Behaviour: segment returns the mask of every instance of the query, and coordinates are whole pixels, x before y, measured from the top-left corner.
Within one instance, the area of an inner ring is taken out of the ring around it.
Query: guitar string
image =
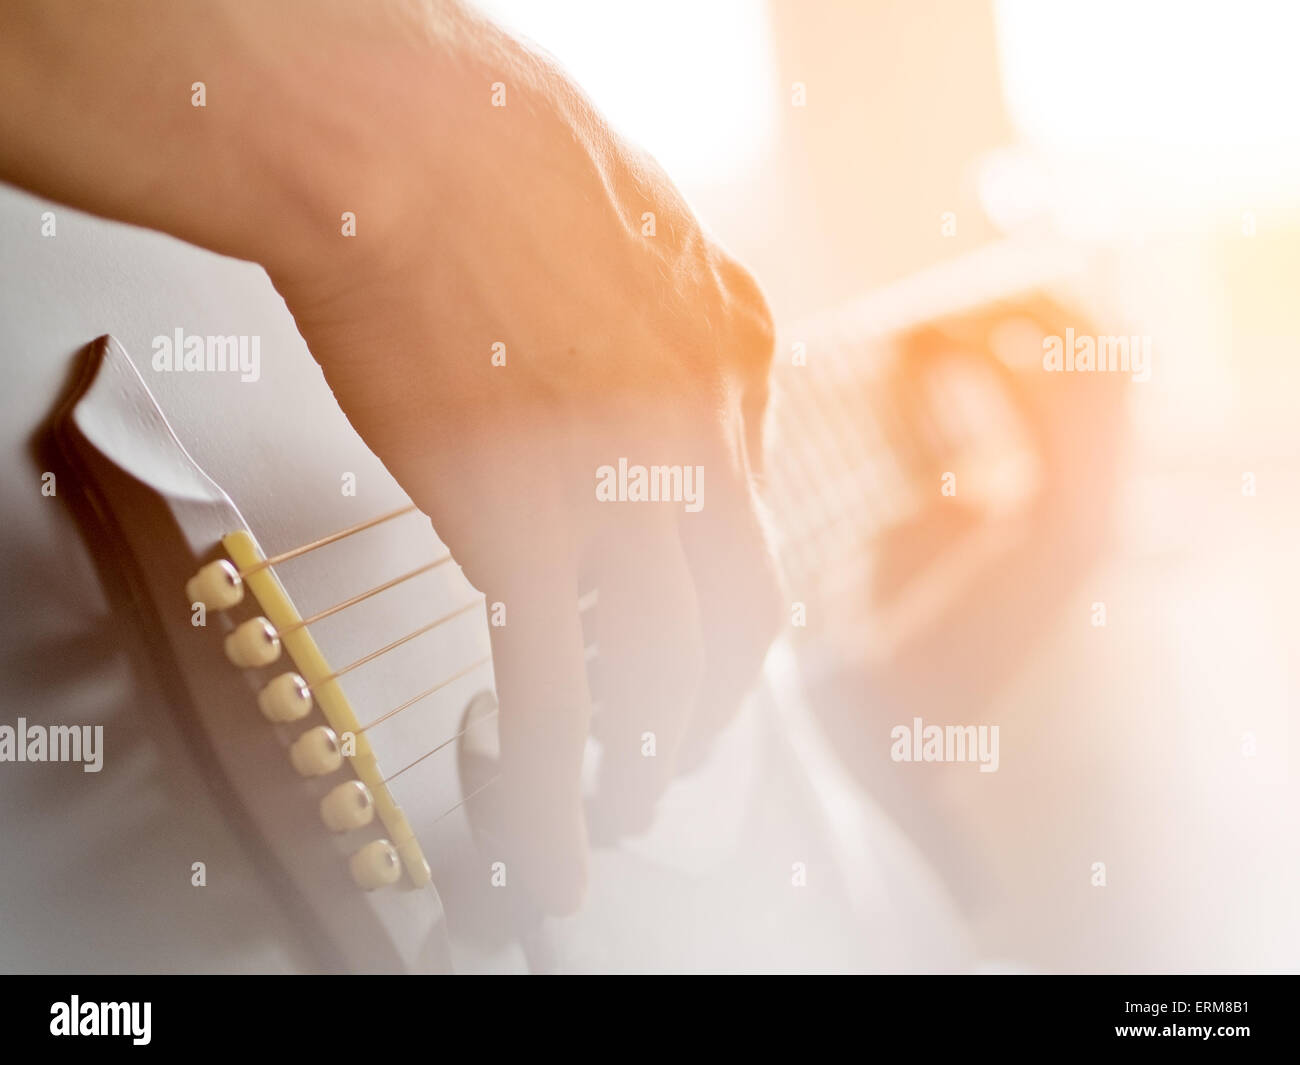
[[[462,737],[471,729],[480,723],[491,719],[497,716],[500,708],[495,708],[463,727],[455,734],[434,747],[386,778],[383,782],[386,785],[401,775]]]
[[[379,725],[461,678],[493,661],[490,654],[483,657],[422,692],[400,705],[361,727],[359,731],[363,733]]]
[[[281,636],[307,627],[364,601],[389,589],[448,563],[453,559],[449,553],[444,556],[362,592],[278,631]]]
[[[311,542],[270,557],[247,569],[239,571],[241,578],[257,573],[362,532],[417,510],[414,505],[408,505],[356,524]],[[389,589],[452,561],[452,556],[448,554],[375,586],[297,622],[283,630],[284,634],[295,632],[341,612]],[[317,686],[332,681],[430,631],[459,617],[481,604],[484,598],[480,595],[471,602],[361,657],[318,681]],[[490,654],[479,659],[360,728],[363,733],[386,721],[492,661]],[[384,780],[387,784],[465,735],[473,726],[497,716],[499,709],[493,709],[418,757]],[[498,773],[429,822],[434,825],[501,779]],[[598,590],[592,589],[581,596],[577,604],[578,612],[583,614],[597,605]],[[597,654],[596,644],[584,647],[584,658],[590,662]]]
[[[468,612],[481,603],[484,597],[480,594],[472,601],[363,656],[317,681],[316,687],[332,681],[430,631]],[[393,587],[451,561],[449,554],[358,594],[281,630],[281,635],[298,631]],[[378,725],[435,693],[460,678],[492,661],[490,654],[477,660],[362,727],[363,732]],[[580,614],[593,609],[598,603],[598,589],[593,589],[579,597],[577,609]],[[598,654],[597,644],[592,643],[584,646],[584,661],[591,662]]]
[[[415,505],[411,504],[338,531],[319,539],[265,559],[248,569],[239,571],[240,578],[244,578],[303,555],[417,510]]]
[[[498,773],[431,820],[426,827],[431,827],[436,824],[459,808],[496,783],[500,780],[502,774]]]
[[[358,730],[363,733],[386,721],[492,661],[491,654],[484,656],[372,721]],[[383,780],[386,785],[464,736],[471,729],[482,722],[498,717],[500,707],[495,707],[459,730]],[[332,679],[374,658],[428,630],[434,626],[427,626],[339,670],[328,679]],[[499,773],[427,823],[435,824],[499,780]],[[578,601],[579,612],[585,613],[597,604],[598,592],[592,589]],[[593,643],[584,647],[584,658],[589,662],[597,656],[597,645]],[[474,602],[433,624],[436,625],[464,613],[478,603]]]
[[[317,686],[334,680],[356,669],[430,631],[482,605],[484,597],[480,594],[470,602],[359,658],[345,666],[334,671],[316,683]]]

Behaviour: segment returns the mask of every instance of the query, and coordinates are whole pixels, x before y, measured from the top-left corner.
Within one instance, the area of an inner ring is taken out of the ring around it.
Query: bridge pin
[[[259,693],[257,699],[259,707],[266,718],[273,722],[282,723],[300,720],[309,713],[313,705],[312,695],[304,678],[297,673],[289,672],[275,677]]]
[[[244,589],[243,582],[236,568],[227,559],[219,559],[205,565],[185,583],[185,591],[190,603],[202,603],[208,609],[223,611],[236,605],[242,600]]]
[[[237,666],[244,668],[262,667],[273,663],[280,655],[280,641],[275,629],[265,617],[257,617],[244,622],[225,638],[226,656]]]
[[[290,747],[289,753],[292,764],[300,775],[309,777],[326,775],[340,768],[343,759],[337,736],[328,726],[317,726],[303,733]]]
[[[359,780],[352,780],[336,786],[320,802],[321,817],[327,827],[333,832],[344,832],[369,824],[373,819],[375,810],[372,796],[366,785]]]
[[[349,864],[353,878],[364,890],[372,890],[395,883],[399,879],[401,872],[401,865],[397,850],[390,841],[383,839],[373,841],[360,849],[351,858]]]

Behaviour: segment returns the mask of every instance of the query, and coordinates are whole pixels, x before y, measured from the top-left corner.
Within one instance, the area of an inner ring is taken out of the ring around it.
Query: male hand
[[[146,225],[265,265],[352,424],[416,502],[487,600],[506,604],[506,625],[494,629],[506,819],[517,869],[547,910],[576,908],[585,886],[586,832],[578,775],[592,713],[577,605],[580,588],[598,587],[595,679],[604,747],[600,810],[621,831],[643,828],[685,742],[702,745],[725,721],[753,679],[781,614],[775,581],[753,495],[773,331],[763,297],[747,272],[710,240],[657,164],[619,139],[562,71],[452,0],[284,0],[270,5],[218,0],[195,6],[121,0],[107,8],[20,0],[0,14],[0,176],[97,213]],[[599,501],[597,468],[628,465],[690,467],[695,502]],[[355,214],[355,236],[340,232],[343,212]],[[208,96],[200,109],[189,92],[201,80]]]
[[[352,424],[422,509],[487,601],[505,603],[507,624],[493,630],[509,833],[525,880],[548,909],[565,912],[579,904],[585,880],[586,834],[578,778],[592,710],[576,603],[581,589],[597,587],[595,683],[603,754],[600,794],[604,815],[624,831],[643,828],[685,742],[703,743],[728,719],[755,675],[781,614],[771,560],[757,514],[753,486],[772,344],[771,318],[753,278],[709,238],[657,164],[619,139],[559,68],[483,24],[470,22],[448,35],[462,72],[452,93],[419,95],[419,75],[390,103],[401,115],[386,124],[405,133],[368,149],[387,177],[368,208],[359,208],[356,244],[320,255],[305,278],[275,279]],[[703,468],[699,503],[597,500],[597,469],[628,464]]]

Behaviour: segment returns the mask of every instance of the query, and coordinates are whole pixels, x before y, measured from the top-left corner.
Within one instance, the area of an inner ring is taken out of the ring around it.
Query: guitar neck
[[[913,555],[930,549],[920,542],[928,513],[947,505],[946,518],[961,524],[962,515],[1021,509],[1031,494],[1034,468],[1039,464],[1032,418],[1014,383],[1015,359],[1039,358],[1035,338],[1048,330],[1049,293],[1070,285],[1085,269],[1082,257],[1069,251],[1007,243],[958,259],[885,288],[849,305],[815,317],[787,333],[773,369],[765,487],[777,549],[794,595],[827,609],[829,600],[857,600],[859,613],[890,584],[906,584],[902,571],[881,574],[875,553],[884,541],[912,540]],[[998,336],[1011,322],[1023,325],[1031,343],[1008,352]]]

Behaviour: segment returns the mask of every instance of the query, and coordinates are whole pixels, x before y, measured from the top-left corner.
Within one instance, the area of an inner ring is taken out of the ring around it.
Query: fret
[[[801,597],[866,596],[873,544],[888,531],[922,520],[927,509],[941,505],[941,474],[960,471],[964,505],[1028,498],[1036,464],[1032,436],[998,366],[990,341],[997,323],[1012,315],[1025,316],[1041,292],[1078,273],[1082,260],[1076,254],[1007,246],[978,253],[876,293],[844,309],[821,315],[790,332],[807,346],[806,366],[778,360],[771,375],[767,495],[774,518],[776,546],[791,585]]]

